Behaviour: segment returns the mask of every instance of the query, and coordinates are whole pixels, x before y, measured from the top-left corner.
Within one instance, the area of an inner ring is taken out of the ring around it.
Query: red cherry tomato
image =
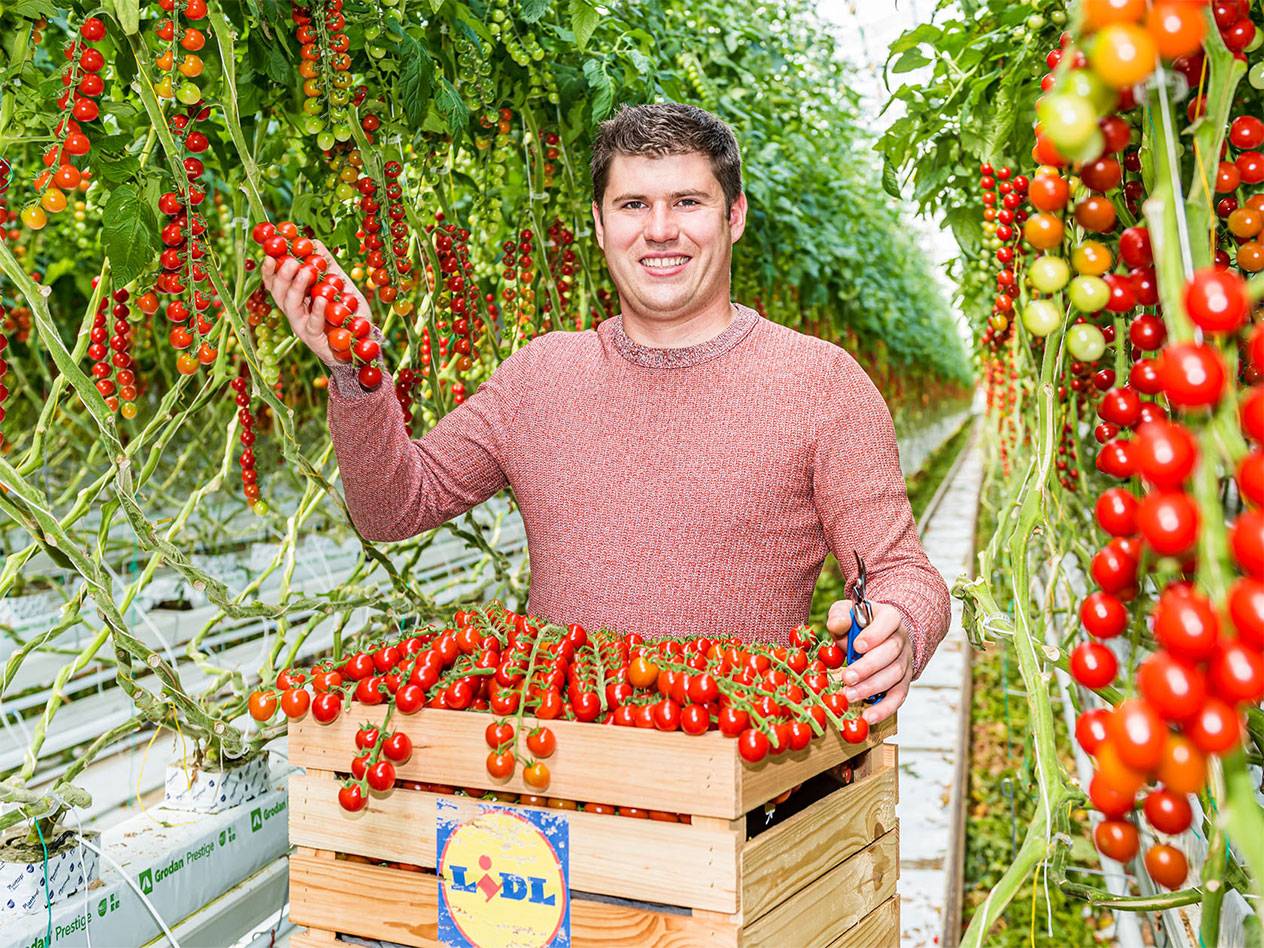
[[[1168,735],[1167,725],[1152,706],[1145,699],[1126,699],[1115,709],[1107,723],[1108,736],[1125,766],[1139,773],[1145,774],[1157,770],[1162,760],[1163,747]]]
[[[751,763],[757,763],[767,755],[769,748],[769,741],[764,733],[752,728],[748,728],[741,733],[738,739],[738,750],[743,759]]]
[[[1087,688],[1099,689],[1111,683],[1115,677],[1118,665],[1115,655],[1108,647],[1098,642],[1086,641],[1078,644],[1072,651],[1069,658],[1070,673],[1076,682]]]
[[[367,783],[374,790],[380,792],[387,792],[393,788],[396,778],[395,766],[388,760],[381,760],[369,767],[366,776]]]
[[[366,800],[359,784],[344,785],[339,791],[338,796],[339,803],[343,809],[349,812],[356,812],[364,808]]]
[[[312,715],[318,723],[325,724],[332,723],[340,714],[342,707],[342,697],[335,692],[326,692],[315,695],[312,705]]]
[[[1147,657],[1140,665],[1137,672],[1137,683],[1140,694],[1165,721],[1180,722],[1188,719],[1198,712],[1206,698],[1206,686],[1203,672],[1195,665],[1174,657],[1163,649]]]
[[[1144,857],[1144,863],[1148,873],[1155,883],[1170,890],[1175,890],[1181,886],[1188,874],[1188,865],[1185,856],[1178,850],[1168,844],[1156,844],[1147,851]]]
[[[1139,850],[1139,837],[1135,827],[1125,820],[1112,819],[1100,821],[1094,830],[1094,841],[1098,851],[1107,857],[1118,862],[1126,862],[1134,858]]]
[[[1157,789],[1147,795],[1143,805],[1143,809],[1146,819],[1153,828],[1160,832],[1170,835],[1177,835],[1188,829],[1192,821],[1192,810],[1186,795],[1175,793],[1167,789]]]
[[[527,736],[526,743],[529,750],[538,758],[546,758],[551,756],[556,749],[556,737],[548,727],[540,727],[531,731]]]
[[[412,756],[412,743],[410,738],[404,733],[400,731],[395,731],[383,742],[382,753],[390,760],[396,763],[404,763]]]
[[[1240,741],[1241,727],[1237,713],[1230,705],[1216,697],[1209,697],[1196,715],[1187,722],[1184,729],[1186,735],[1191,739],[1201,752],[1207,755],[1220,755],[1226,753],[1236,747]]]

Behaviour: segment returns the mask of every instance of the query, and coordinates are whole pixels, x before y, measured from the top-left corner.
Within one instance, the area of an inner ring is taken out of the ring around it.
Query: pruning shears
[[[857,551],[853,550],[857,568],[856,578],[852,585],[850,598],[852,603],[850,615],[851,623],[847,636],[846,662],[849,666],[860,656],[855,647],[855,640],[859,632],[872,622],[872,606],[867,597],[867,571],[863,560]],[[883,692],[864,700],[868,704],[875,704],[887,694]]]

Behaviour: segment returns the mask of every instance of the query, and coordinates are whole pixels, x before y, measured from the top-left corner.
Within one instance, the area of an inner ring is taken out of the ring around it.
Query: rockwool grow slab
[[[288,851],[288,797],[283,781],[274,780],[274,789],[252,801],[215,814],[198,814],[157,806],[103,833],[99,845],[137,884],[170,927]],[[47,940],[48,912],[5,919],[0,941],[7,948],[87,948],[89,935],[93,948],[122,948],[144,944],[160,934],[162,930],[142,900],[107,860],[102,859],[99,880],[88,890],[53,906],[51,942]]]

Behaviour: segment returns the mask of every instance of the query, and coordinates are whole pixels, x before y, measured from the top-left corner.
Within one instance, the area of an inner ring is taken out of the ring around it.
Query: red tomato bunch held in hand
[[[358,314],[359,299],[355,293],[343,293],[347,288],[343,277],[326,273],[329,263],[317,252],[314,242],[300,232],[294,223],[286,221],[276,225],[266,221],[256,224],[252,231],[253,240],[261,246],[266,255],[279,261],[290,255],[303,261],[303,267],[312,270],[315,278],[308,292],[310,300],[321,299],[326,300],[325,319],[326,339],[336,360],[358,366],[357,378],[364,389],[373,390],[381,383],[382,371],[378,363],[381,352],[380,344],[372,337],[372,326],[366,314]]]
[[[327,262],[317,252],[310,238],[299,233],[297,227],[289,222],[283,222],[270,232],[273,225],[265,223],[255,226],[254,236],[268,255],[279,260],[290,251],[315,271],[314,281],[308,292],[310,300],[322,299],[326,300],[325,327],[326,337],[335,358],[341,362],[354,363],[359,366],[358,378],[362,386],[368,389],[376,388],[381,380],[381,370],[373,363],[380,354],[380,345],[371,337],[372,327],[366,315],[357,315],[360,299],[353,293],[342,293],[347,288],[341,276],[326,274]]]
[[[573,721],[701,735],[716,730],[738,741],[739,756],[753,765],[772,755],[802,750],[833,726],[848,743],[863,743],[869,736],[868,722],[849,706],[836,672],[844,663],[843,650],[830,638],[820,638],[806,625],[793,631],[790,646],[761,645],[711,638],[646,640],[638,634],[593,633],[576,624],[565,627],[543,623],[493,604],[483,609],[457,612],[448,628],[426,628],[353,654],[340,663],[320,663],[308,672],[284,671],[273,688],[254,692],[249,701],[250,714],[261,723],[271,720],[279,706],[292,719],[311,711],[319,723],[330,723],[353,703],[387,706],[384,730],[396,714],[413,715],[424,707],[487,712],[493,717],[485,730],[489,786],[500,786],[522,766],[522,779],[532,790],[545,791],[551,778],[547,763],[557,749],[557,737],[545,722],[528,727],[522,719]],[[357,810],[367,802],[367,789],[382,790],[369,778],[378,759],[369,743],[381,736],[361,731],[351,772],[357,791],[344,790],[343,806]],[[387,761],[403,762],[388,748]]]

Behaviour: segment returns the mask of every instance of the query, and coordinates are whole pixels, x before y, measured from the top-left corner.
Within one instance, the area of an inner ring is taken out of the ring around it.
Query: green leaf
[[[442,81],[435,99],[436,106],[446,119],[448,128],[452,134],[457,134],[467,125],[469,118],[469,110],[460,95],[450,81],[445,77]]]
[[[576,46],[581,50],[585,49],[592,35],[600,21],[600,16],[594,7],[585,0],[572,0],[571,6],[572,26],[575,37]]]
[[[283,48],[277,43],[266,42],[260,33],[252,33],[249,38],[250,62],[268,78],[278,85],[288,86],[292,79],[293,67],[287,58]]]
[[[138,186],[127,183],[114,189],[103,211],[102,240],[111,265],[113,282],[120,286],[130,282],[151,264],[158,250],[159,240],[159,228],[152,206],[145,201]]]
[[[290,211],[290,216],[296,223],[305,224],[318,224],[322,216],[321,209],[322,202],[315,192],[305,192],[300,194],[293,200]]]
[[[109,5],[113,7],[115,15],[125,34],[132,35],[138,33],[140,7],[139,0],[113,0]]]
[[[592,94],[591,105],[593,122],[599,122],[609,113],[613,105],[614,87],[603,63],[599,60],[591,59],[584,63],[583,71]]]
[[[896,169],[888,157],[884,157],[882,172],[882,185],[885,192],[897,199],[901,199],[901,194]]]
[[[550,0],[521,0],[519,14],[519,18],[526,23],[534,23],[540,20],[547,11],[550,5]]]
[[[906,51],[895,61],[891,68],[891,72],[897,74],[910,72],[930,64],[931,60],[924,55],[919,49],[915,48]]]
[[[97,178],[109,186],[122,184],[134,178],[141,167],[136,157],[129,155],[114,155],[97,151],[92,162],[92,168]]]
[[[40,17],[51,18],[59,14],[58,5],[50,0],[14,0],[14,2],[4,4],[3,12],[30,19],[36,19]]]
[[[409,122],[415,126],[423,124],[434,90],[434,63],[428,50],[412,36],[405,34],[399,46],[399,79],[396,87],[400,103]]]

